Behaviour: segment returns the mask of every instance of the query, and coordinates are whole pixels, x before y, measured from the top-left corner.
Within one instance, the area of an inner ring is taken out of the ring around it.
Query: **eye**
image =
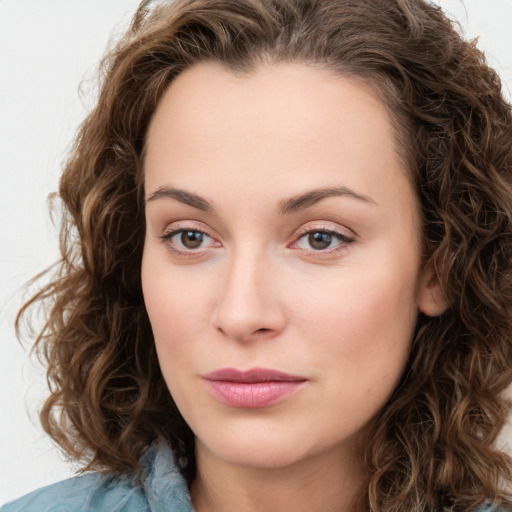
[[[325,232],[321,232],[317,231],[318,232],[312,232],[300,238],[306,238],[309,245],[312,249],[317,250],[323,250],[329,248],[333,242],[333,238],[334,238],[332,233]]]
[[[348,244],[353,242],[355,238],[331,229],[309,229],[306,231],[302,231],[302,232],[292,247],[309,251],[331,253],[344,248]]]
[[[184,247],[188,249],[196,249],[200,247],[203,243],[209,237],[203,233],[198,231],[186,230],[182,230],[174,235],[171,239],[176,243],[180,243]]]
[[[205,232],[196,229],[186,228],[176,228],[160,237],[170,250],[180,255],[193,253],[207,248],[220,246],[221,245]]]

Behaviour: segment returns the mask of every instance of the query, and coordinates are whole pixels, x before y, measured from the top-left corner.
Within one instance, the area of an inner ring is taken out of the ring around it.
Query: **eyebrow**
[[[329,197],[348,196],[369,204],[376,205],[375,201],[367,196],[360,194],[349,188],[344,186],[315,189],[279,202],[278,210],[281,215],[285,215],[306,209]],[[145,202],[149,202],[163,198],[172,199],[205,212],[213,212],[215,209],[214,204],[209,200],[196,194],[179,189],[163,186],[160,187],[147,198]]]
[[[146,199],[146,203],[159,199],[165,198],[172,199],[195,208],[202,211],[211,212],[215,209],[212,202],[196,194],[179,189],[163,186],[160,187]]]
[[[331,187],[315,189],[283,201],[279,202],[279,210],[282,215],[293,213],[308,208],[325,199],[331,197],[344,196],[348,196],[369,204],[374,205],[378,204],[374,200],[369,197],[356,192],[348,187],[342,186],[338,187]]]

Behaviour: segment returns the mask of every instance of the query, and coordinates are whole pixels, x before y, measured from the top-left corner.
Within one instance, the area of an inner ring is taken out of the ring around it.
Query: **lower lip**
[[[303,385],[305,381],[283,381],[255,382],[251,383],[213,380],[206,380],[207,385],[214,396],[221,402],[232,407],[247,408],[260,408],[269,406],[279,402],[295,392]]]

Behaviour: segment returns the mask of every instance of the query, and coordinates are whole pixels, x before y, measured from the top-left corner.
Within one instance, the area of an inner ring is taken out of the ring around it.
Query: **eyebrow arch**
[[[349,196],[369,204],[376,205],[377,203],[372,199],[356,192],[349,188],[342,186],[338,187],[331,187],[312,190],[286,200],[281,201],[279,205],[279,212],[284,215],[296,212],[310,207],[326,198],[340,196]]]
[[[212,212],[214,209],[213,203],[206,199],[196,194],[179,189],[164,186],[160,187],[146,199],[145,203],[164,198],[173,199],[184,204],[188,205],[205,212]]]

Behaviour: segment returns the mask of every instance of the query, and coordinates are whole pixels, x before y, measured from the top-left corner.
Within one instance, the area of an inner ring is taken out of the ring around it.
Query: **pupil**
[[[200,246],[203,240],[203,234],[199,232],[195,231],[184,231],[181,236],[181,241],[183,245],[187,248],[192,249],[196,248]]]
[[[318,250],[325,249],[330,246],[332,240],[332,236],[328,233],[319,232],[309,233],[309,242],[311,247]]]

